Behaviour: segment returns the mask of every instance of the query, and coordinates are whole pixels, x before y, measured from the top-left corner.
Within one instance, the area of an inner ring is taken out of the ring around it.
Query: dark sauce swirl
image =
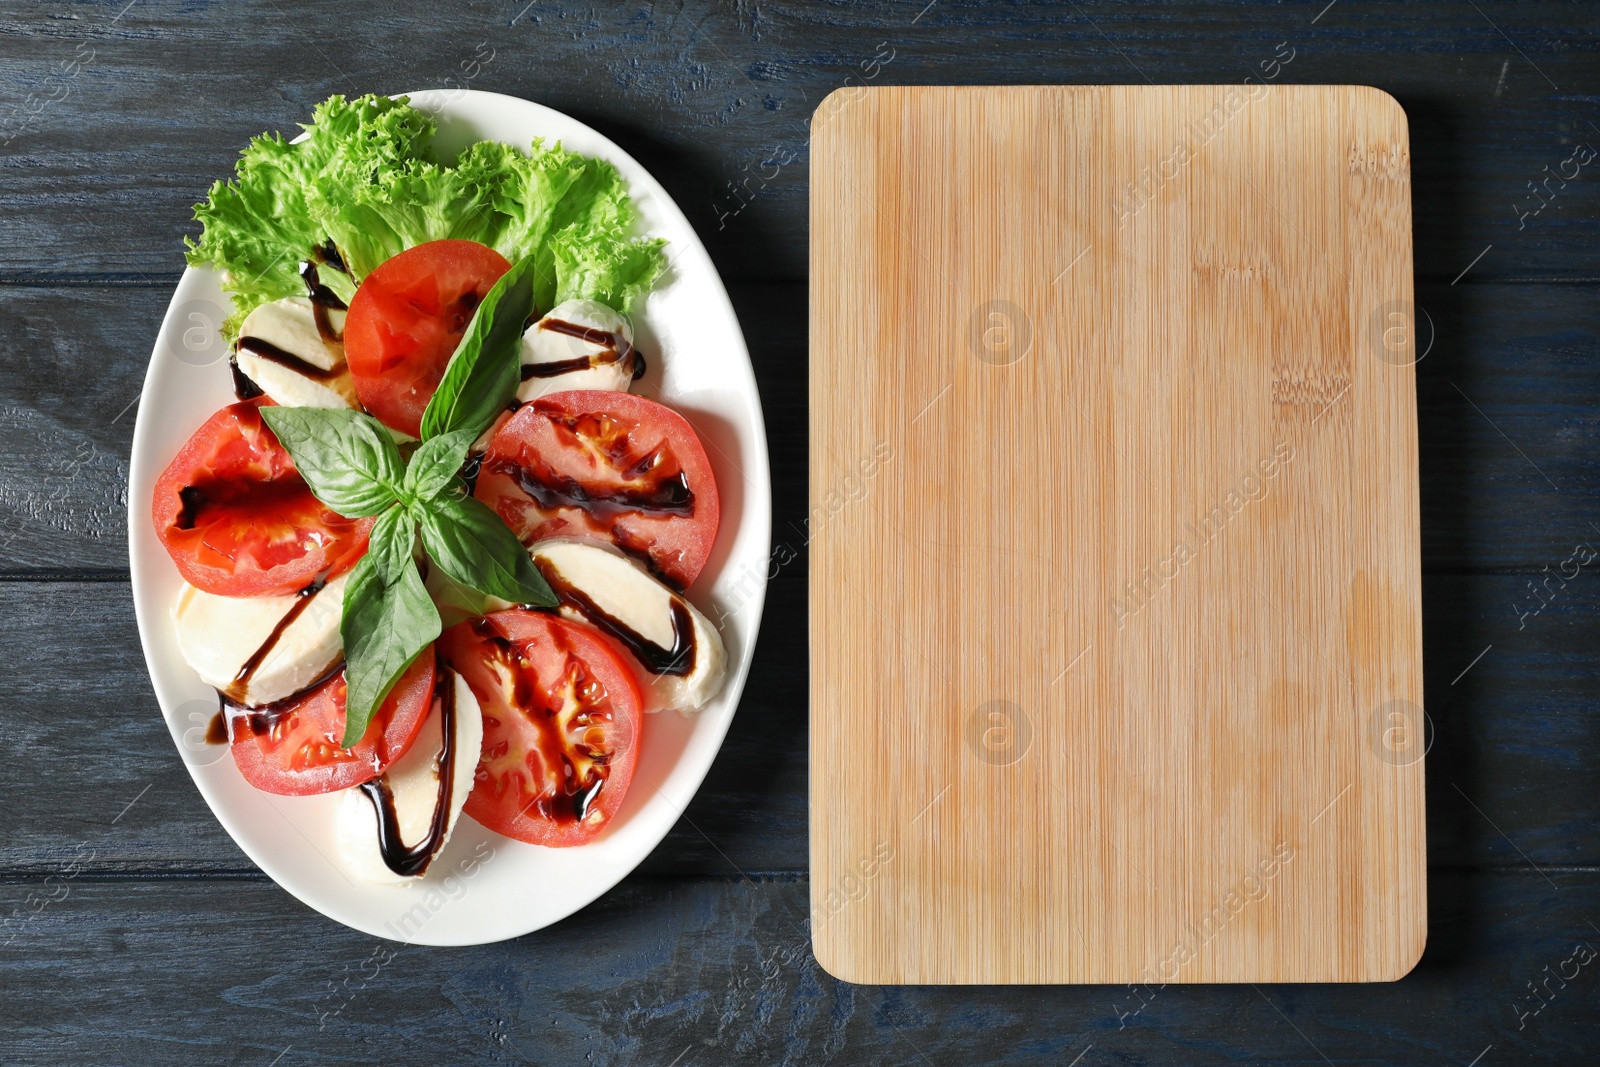
[[[259,737],[270,735],[304,700],[307,696],[344,672],[345,662],[341,656],[324,674],[302,689],[275,702],[255,707],[247,706],[229,697],[225,691],[217,690],[222,704],[220,713],[226,721],[225,739],[237,742],[251,736]],[[211,729],[206,739],[211,740]]]
[[[241,401],[249,400],[264,395],[264,390],[239,368],[236,355],[230,357],[229,364],[235,395]]]
[[[300,262],[299,273],[306,287],[319,337],[326,346],[342,344],[342,332],[334,329],[328,313],[332,310],[347,310],[347,304],[320,280],[319,264],[348,275],[347,268],[331,240],[313,251],[312,258]],[[327,369],[319,367],[260,338],[245,336],[236,341],[236,349],[244,350],[314,380],[325,381],[337,378],[345,372],[345,365],[342,361]],[[241,371],[236,356],[229,360],[235,394],[241,401],[251,399],[264,393],[260,386]]]
[[[563,508],[577,508],[599,518],[607,518],[628,512],[650,515],[692,516],[694,512],[695,499],[685,472],[649,483],[643,488],[620,488],[609,491],[591,491],[572,477],[558,474],[540,465],[540,469],[533,469],[508,457],[487,460],[487,469],[513,478],[521,490],[547,511]]]
[[[695,667],[697,651],[692,617],[685,601],[675,594],[671,598],[673,639],[671,648],[665,648],[651,641],[603,609],[590,597],[571,583],[548,561],[535,557],[535,564],[560,602],[570,607],[594,626],[623,644],[645,669],[654,675],[687,676]]]
[[[569,373],[612,364],[631,365],[631,379],[636,380],[644,375],[645,365],[642,355],[625,339],[619,334],[558,319],[545,318],[537,324],[539,329],[576,338],[601,348],[601,352],[557,361],[523,364],[520,373],[521,381],[527,381],[534,378],[551,378]]]
[[[558,825],[586,822],[603,789],[614,753],[561,737],[555,714],[540,701],[537,675],[515,644],[502,634],[489,618],[480,618],[471,623],[473,632],[487,643],[487,654],[498,663],[513,685],[509,698],[512,709],[537,722],[535,734],[538,751],[547,766],[559,766],[563,772],[553,791],[544,791],[527,806]],[[612,719],[609,710],[586,703],[572,722],[584,729]],[[592,684],[581,673],[574,690],[584,692]],[[558,649],[570,655],[572,651],[558,636]],[[574,756],[587,763],[581,774],[574,764]]]
[[[342,361],[326,369],[317,366],[260,338],[243,336],[236,343],[238,349],[279,365],[313,380],[327,381],[340,377],[345,371],[345,365]]]
[[[329,314],[329,310],[347,310],[347,304],[320,280],[318,264],[326,266],[340,273],[350,273],[331,239],[314,250],[312,258],[301,262],[299,266],[299,273],[307,289],[308,296],[312,304],[317,329],[323,341],[330,344],[342,342],[342,333],[333,328]]]
[[[295,594],[295,600],[269,633],[261,644],[243,664],[228,687],[221,691],[224,698],[236,702],[242,702],[249,682],[286,631],[305,610],[326,585],[326,574],[319,576]],[[193,486],[183,492],[188,493]]]
[[[174,528],[181,530],[193,530],[199,514],[210,501],[206,490],[198,485],[188,485],[179,490],[180,509],[174,520]]]
[[[208,724],[204,739],[206,744],[220,745],[228,742],[229,738],[227,719],[220,707]]]
[[[440,669],[435,683],[434,700],[440,704],[442,741],[438,762],[438,790],[432,818],[426,835],[414,845],[407,846],[402,839],[395,801],[384,774],[357,786],[372,803],[376,814],[379,850],[387,867],[399,877],[415,877],[424,874],[442,845],[448,829],[455,770],[455,684],[453,671]]]

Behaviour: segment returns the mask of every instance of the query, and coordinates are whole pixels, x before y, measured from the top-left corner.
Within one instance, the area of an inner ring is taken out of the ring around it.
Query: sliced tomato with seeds
[[[660,403],[627,393],[585,390],[551,394],[519,408],[490,439],[474,494],[499,514],[526,544],[557,536],[586,536],[605,540],[648,564],[652,570],[680,590],[692,583],[710,556],[720,521],[720,504],[715,477],[700,438],[683,417]]]
[[[416,738],[432,703],[436,677],[436,657],[431,646],[403,673],[373,717],[362,739],[350,749],[341,748],[346,719],[346,685],[344,669],[304,692],[259,709],[227,708],[228,731],[233,757],[245,779],[260,790],[280,795],[307,795],[338,791],[373,779],[408,750]]]
[[[351,520],[338,515],[315,498],[286,451],[260,417],[260,409],[272,401],[262,398],[224,406],[192,435],[156,483],[151,513],[158,536],[185,580],[205,592],[226,596],[288,595],[303,589],[319,576],[333,576],[349,568],[365,551],[373,518]]]
[[[513,608],[447,629],[439,641],[442,658],[468,682],[482,709],[484,733],[482,755],[464,811],[485,827],[519,840],[555,848],[586,844],[613,822],[631,783],[639,745],[642,699],[631,670],[593,629],[547,614]]]
[[[417,245],[385,261],[363,280],[351,300],[344,327],[344,347],[355,390],[364,408],[387,425],[412,436],[419,436],[421,417],[480,302],[511,265],[503,256],[483,244],[465,240],[440,240]]]

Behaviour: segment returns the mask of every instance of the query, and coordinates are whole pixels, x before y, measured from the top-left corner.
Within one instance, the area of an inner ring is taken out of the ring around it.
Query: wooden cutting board
[[[1135,1012],[1163,982],[1393,981],[1418,961],[1426,936],[1420,580],[1409,153],[1406,117],[1393,99],[1372,87],[873,87],[834,94],[813,117],[810,383],[811,917],[816,957],[836,977],[866,983],[1141,982],[1118,1011]]]

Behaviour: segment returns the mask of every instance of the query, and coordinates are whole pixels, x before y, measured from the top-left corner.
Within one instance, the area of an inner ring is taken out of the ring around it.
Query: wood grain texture
[[[387,0],[352,31],[352,8],[253,0],[225,3],[142,0],[115,23],[100,0],[72,0],[54,5],[14,5],[0,14],[0,70],[8,71],[0,110],[59,95],[0,154],[0,203],[10,243],[0,275],[47,280],[102,272],[136,280],[172,273],[195,199],[230,169],[243,140],[265,129],[292,130],[327,94],[437,87],[465,77],[460,64],[493,51],[470,85],[550,104],[612,135],[658,176],[704,238],[721,269],[742,277],[805,279],[808,116],[826,93],[846,84],[1239,83],[1268,65],[1281,83],[1380,84],[1399,97],[1410,113],[1416,163],[1419,277],[1449,281],[1491,242],[1495,247],[1468,279],[1600,277],[1592,260],[1600,184],[1590,176],[1569,184],[1553,207],[1524,223],[1515,209],[1578,142],[1600,143],[1580,102],[1600,91],[1600,14],[1592,5],[1546,0],[1494,16],[1538,67],[1529,66],[1471,5],[1343,3],[1313,25],[1320,5],[1215,1],[1168,7],[942,0],[918,18],[924,3],[815,4],[806,0],[621,4],[472,2],[455,5],[446,21],[427,0]],[[82,44],[94,49],[94,60],[66,83],[51,73]]]
[[[96,854],[85,866],[99,874],[216,874],[255,870],[214,818],[189,777],[184,760],[228,757],[206,747],[185,750],[174,744],[149,685],[127,583],[28,582],[0,582],[0,618],[30,620],[27,626],[0,627],[0,663],[53,664],[57,668],[0,671],[0,729],[15,772],[0,775],[0,809],[8,815],[8,829],[0,839],[0,875],[55,869],[87,847]],[[736,718],[719,758],[681,820],[640,868],[645,874],[716,875],[804,870],[805,709],[782,696],[805,687],[804,648],[776,634],[758,641],[742,714]],[[804,616],[804,579],[798,574],[773,582],[768,599],[781,615]],[[93,789],[76,776],[50,770],[81,765],[89,749],[116,754],[95,772]]]
[[[1330,981],[1394,981],[1421,957],[1425,932],[1421,603],[1408,133],[1398,104],[1372,88],[1268,87],[1255,98],[1236,88],[870,89],[825,100],[814,123],[811,411],[813,508],[871,478],[873,493],[841,511],[811,562],[813,917],[829,916],[832,887],[872,882],[872,893],[815,931],[817,957],[836,976],[862,982]]]
[[[52,672],[18,670],[0,675],[0,732],[14,756],[13,772],[0,777],[0,810],[7,813],[8,831],[0,840],[0,876],[53,871],[86,842],[97,851],[89,869],[108,875],[234,874],[253,869],[216,822],[188,777],[149,689],[126,582],[10,582],[0,583],[0,617],[31,620],[28,625],[0,629],[0,663],[40,662],[60,665]],[[1536,603],[1524,575],[1445,575],[1424,582],[1425,659],[1435,742],[1428,755],[1428,847],[1431,867],[1516,866],[1600,868],[1600,826],[1593,817],[1592,797],[1600,794],[1600,766],[1588,758],[1593,732],[1591,664],[1600,641],[1600,585],[1587,573],[1538,614],[1521,620],[1512,605]],[[743,712],[735,719],[723,750],[682,821],[642,867],[647,874],[705,876],[804,872],[808,869],[805,710],[806,648],[782,623],[805,617],[805,575],[785,570],[769,587],[772,625],[758,643]],[[118,756],[99,771],[94,790],[48,769],[77,763],[87,737],[104,737]],[[1488,644],[1494,646],[1455,687],[1450,684]]]
[[[1195,1067],[1332,1062],[1339,1065],[1468,1064],[1491,1043],[1495,1051],[1481,1063],[1582,1063],[1600,1040],[1594,961],[1563,989],[1552,979],[1543,1010],[1518,1022],[1535,1005],[1525,984],[1559,968],[1580,941],[1600,946],[1586,922],[1600,907],[1593,877],[1490,871],[1440,874],[1432,882],[1434,933],[1423,965],[1399,986],[861,987],[834,980],[809,955],[804,930],[808,891],[803,879],[628,879],[592,906],[555,927],[507,943],[463,949],[410,949],[366,937],[325,920],[262,879],[119,881],[37,879],[0,883],[0,898],[55,897],[0,946],[6,984],[0,1059],[10,1067],[191,1063],[213,1065],[326,1064],[520,1064],[599,1067],[1006,1067],[1170,1063]]]
[[[302,5],[283,0],[62,0],[0,8],[0,121],[64,86],[51,71],[86,44],[96,57],[0,155],[0,542],[0,734],[16,747],[0,784],[0,916],[55,888],[84,841],[97,850],[92,872],[0,952],[0,1060],[8,1063],[388,1063],[978,1065],[1153,1063],[1471,1064],[1578,1064],[1597,1044],[1592,966],[1520,1030],[1516,998],[1568,956],[1600,887],[1595,683],[1600,667],[1593,567],[1523,625],[1516,610],[1589,532],[1600,481],[1600,187],[1590,167],[1524,227],[1515,212],[1535,182],[1595,132],[1600,7],[1575,0],[1386,4],[1370,2],[1036,3],[762,0],[604,5],[467,0],[448,11],[419,0]],[[1418,969],[1396,986],[1121,987],[871,989],[832,981],[789,924],[807,919],[805,605],[808,117],[841,84],[1232,83],[1257,70],[1282,41],[1297,51],[1277,81],[1379,85],[1399,97],[1411,125],[1418,300],[1438,330],[1419,372],[1427,706],[1438,736],[1428,757],[1429,949]],[[328,982],[357,985],[372,944],[303,908],[248,866],[196,795],[150,699],[126,597],[121,518],[94,523],[123,483],[105,464],[126,460],[131,401],[177,272],[191,205],[257,129],[291,129],[327,93],[441,86],[483,42],[497,53],[471,85],[548,103],[601,129],[652,169],[698,228],[731,291],[756,364],[773,454],[775,551],[782,552],[750,684],[724,750],[683,821],[635,876],[594,906],[544,934],[489,949],[407,953],[320,1031]],[[85,441],[107,458],[52,484]],[[97,762],[91,738],[113,736],[116,758]],[[878,43],[895,57],[869,78]]]
[[[1583,285],[1449,285],[1440,283],[1416,291],[1424,327],[1432,325],[1433,347],[1417,367],[1424,571],[1533,569],[1561,560],[1587,529],[1568,501],[1600,494],[1600,421],[1593,409],[1600,392],[1600,288]],[[86,571],[126,573],[124,491],[135,400],[175,275],[152,285],[0,286],[0,352],[8,372],[0,377],[0,423],[6,446],[0,453],[0,575],[58,576]],[[806,290],[801,283],[750,283],[725,274],[737,313],[743,320],[766,416],[774,481],[774,542],[783,548],[784,569],[804,573],[807,523]]]

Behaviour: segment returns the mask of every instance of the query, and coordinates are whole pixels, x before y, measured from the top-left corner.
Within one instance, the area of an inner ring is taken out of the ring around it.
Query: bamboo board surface
[[[1363,86],[860,88],[831,95],[813,117],[811,289],[811,920],[817,960],[840,979],[879,983],[1378,981],[1400,978],[1419,960],[1426,934],[1420,569],[1409,149],[1405,115],[1388,95]]]

